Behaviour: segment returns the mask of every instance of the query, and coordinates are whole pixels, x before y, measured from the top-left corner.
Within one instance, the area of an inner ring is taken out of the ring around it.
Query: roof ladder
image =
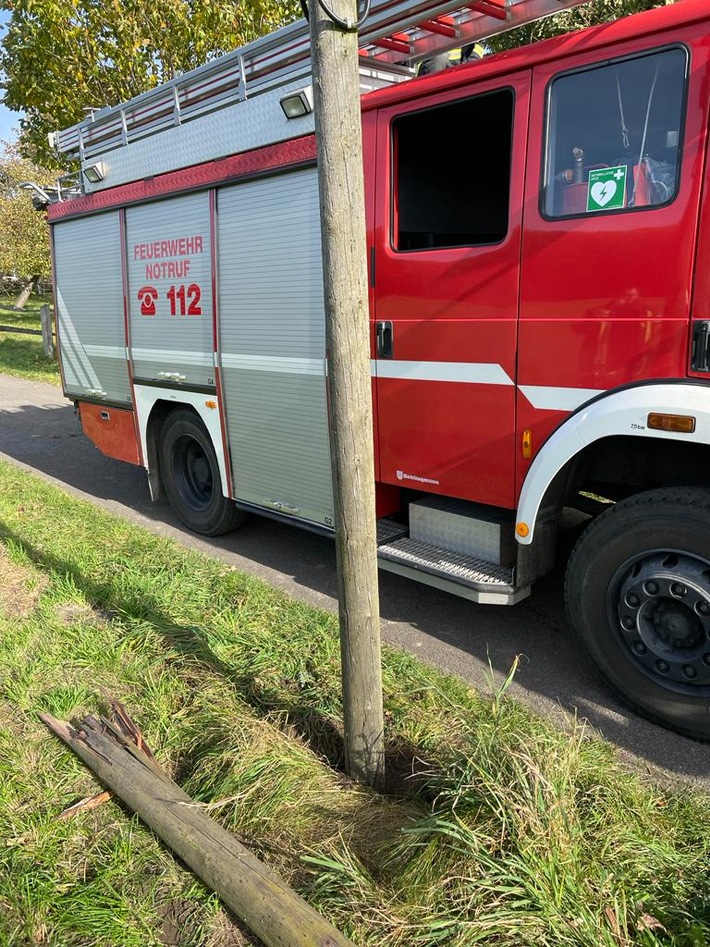
[[[86,159],[246,99],[280,87],[294,80],[310,81],[310,35],[307,21],[302,19],[140,95],[123,104],[94,111],[88,118],[53,136],[57,151],[69,157]],[[589,0],[476,0],[462,5],[460,0],[372,0],[369,14],[359,33],[361,68],[381,75],[384,83],[410,78],[418,61],[475,42],[581,4]]]

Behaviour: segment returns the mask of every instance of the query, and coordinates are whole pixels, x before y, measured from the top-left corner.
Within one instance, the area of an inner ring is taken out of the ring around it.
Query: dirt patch
[[[47,585],[47,578],[32,568],[13,562],[5,549],[0,545],[0,609],[9,617],[22,617],[30,613],[34,609],[41,594]]]
[[[193,933],[195,909],[193,903],[188,900],[173,900],[160,907],[159,911],[162,921],[160,935],[161,943],[167,947],[180,947],[189,941],[190,937]]]
[[[27,735],[27,723],[14,705],[4,700],[0,700],[0,729],[4,731],[8,735],[18,739],[25,739]]]
[[[54,610],[59,620],[66,626],[79,622],[86,624],[94,624],[105,623],[106,619],[101,613],[89,605],[69,602],[64,604],[58,605]]]
[[[194,942],[200,923],[200,912],[193,902],[187,899],[169,901],[159,909],[161,924],[160,939],[164,947],[183,947]],[[220,911],[215,918],[212,930],[204,947],[261,947],[262,942],[236,922],[231,919],[225,911]]]
[[[220,911],[216,917],[214,928],[208,941],[208,947],[262,947],[262,941],[248,931],[245,927],[231,919],[225,911]]]

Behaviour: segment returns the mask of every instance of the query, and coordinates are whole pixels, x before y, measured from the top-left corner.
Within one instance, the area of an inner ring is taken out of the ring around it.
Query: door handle
[[[710,321],[706,320],[697,320],[693,322],[691,361],[691,370],[698,372],[706,373],[710,372]]]
[[[376,325],[376,354],[378,358],[389,359],[393,358],[393,323],[390,321],[379,321]]]

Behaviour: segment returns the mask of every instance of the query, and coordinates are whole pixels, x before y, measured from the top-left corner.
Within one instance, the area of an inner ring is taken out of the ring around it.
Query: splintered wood
[[[106,729],[115,734],[117,739],[121,740],[128,739],[152,761],[157,763],[140,730],[125,709],[124,705],[103,691],[102,692],[109,705],[111,713],[110,718],[101,717],[101,722]],[[105,790],[84,798],[63,810],[57,817],[58,821],[68,819],[80,812],[89,811],[98,807],[113,797],[114,793],[110,790]],[[87,721],[94,718],[87,718]]]
[[[88,717],[72,725],[45,714],[39,715],[47,727],[76,753],[110,790],[75,804],[60,815],[64,818],[83,808],[93,808],[113,793],[140,817],[225,903],[267,947],[353,947],[352,943],[299,896],[277,875],[195,804],[159,765],[140,732],[121,703],[107,697],[111,710],[110,717]]]

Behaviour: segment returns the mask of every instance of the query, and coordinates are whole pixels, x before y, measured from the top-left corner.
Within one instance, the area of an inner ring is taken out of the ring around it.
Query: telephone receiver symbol
[[[158,292],[153,286],[144,286],[138,290],[137,295],[141,304],[140,311],[141,315],[148,316],[156,316],[156,301],[158,297]]]

